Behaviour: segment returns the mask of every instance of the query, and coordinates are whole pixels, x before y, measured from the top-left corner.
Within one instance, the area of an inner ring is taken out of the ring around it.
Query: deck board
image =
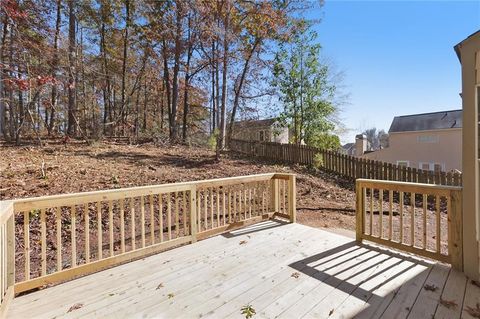
[[[365,244],[360,245],[350,238],[298,224],[284,224],[268,221],[227,234],[218,236],[83,277],[72,281],[15,298],[8,314],[10,318],[122,318],[131,317],[154,318],[243,318],[240,309],[249,304],[257,311],[255,318],[424,318],[433,316],[440,318],[469,318],[464,306],[475,307],[480,298],[480,289],[461,273],[451,270],[449,266],[377,246]],[[440,304],[440,296],[445,300],[454,300],[457,306],[448,308]],[[425,283],[439,287],[434,291],[424,290]],[[79,309],[67,312],[73,304],[83,304]]]

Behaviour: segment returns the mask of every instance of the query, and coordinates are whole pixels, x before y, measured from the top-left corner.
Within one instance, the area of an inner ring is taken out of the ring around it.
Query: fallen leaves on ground
[[[478,303],[476,303],[476,307],[475,308],[468,306],[465,307],[465,311],[470,315],[475,318],[480,318],[480,304]]]
[[[425,290],[434,292],[435,291],[439,288],[433,284],[425,284],[424,287]]]
[[[447,300],[442,298],[440,298],[440,304],[441,304],[447,308],[454,308],[458,306],[458,305],[455,301],[451,300]]]
[[[68,313],[69,313],[75,310],[82,308],[85,305],[81,303],[75,303],[75,304],[71,306],[67,312]]]

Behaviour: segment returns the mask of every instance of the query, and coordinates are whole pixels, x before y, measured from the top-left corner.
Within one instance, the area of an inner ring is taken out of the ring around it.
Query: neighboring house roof
[[[267,127],[271,126],[278,121],[275,117],[270,119],[256,120],[252,120],[238,121],[234,122],[235,127],[238,128],[260,127]]]
[[[456,110],[417,114],[394,117],[388,133],[415,131],[421,131],[445,129],[458,128],[462,128],[462,109]]]
[[[355,146],[355,143],[347,143],[342,146],[343,149],[348,151],[350,149]]]

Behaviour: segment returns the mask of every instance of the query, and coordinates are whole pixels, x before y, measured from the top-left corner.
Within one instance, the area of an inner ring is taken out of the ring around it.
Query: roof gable
[[[421,131],[436,130],[456,128],[462,128],[462,110],[452,110],[450,111],[445,111],[429,113],[400,116],[395,117],[392,122],[389,133],[415,131]]]

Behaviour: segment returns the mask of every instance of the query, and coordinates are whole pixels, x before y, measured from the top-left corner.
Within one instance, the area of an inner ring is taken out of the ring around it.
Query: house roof
[[[342,147],[344,150],[348,150],[355,146],[355,143],[347,143],[342,146]]]
[[[470,35],[466,38],[456,45],[455,44],[454,49],[460,62],[461,62],[461,58],[460,49],[465,42],[470,40],[471,39],[480,35],[480,30],[477,31]]]
[[[421,131],[445,129],[458,128],[462,128],[462,109],[458,110],[453,110],[419,114],[400,116],[394,117],[388,133],[415,131]]]
[[[277,120],[276,118],[272,118],[270,119],[254,120],[250,120],[238,121],[234,122],[235,126],[238,128],[258,127],[268,127],[273,125]]]

